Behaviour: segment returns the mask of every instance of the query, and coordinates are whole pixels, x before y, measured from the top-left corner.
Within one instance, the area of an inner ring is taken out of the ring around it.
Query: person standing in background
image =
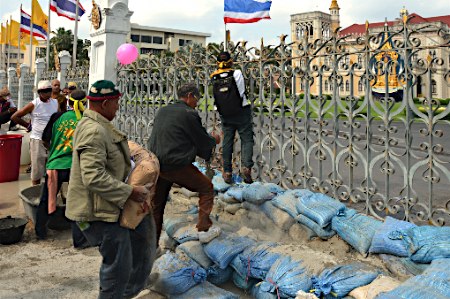
[[[0,125],[10,122],[9,127],[10,131],[14,129],[15,125],[14,121],[11,121],[11,117],[17,110],[17,109],[15,105],[10,96],[10,91],[5,86],[4,88],[0,90]]]
[[[12,115],[11,119],[18,124],[26,128],[28,132],[31,132],[30,137],[31,174],[32,185],[36,185],[40,184],[41,180],[45,173],[45,166],[48,153],[42,141],[42,134],[51,116],[58,111],[58,103],[56,99],[51,98],[52,92],[52,84],[48,81],[40,81],[38,84],[38,97],[21,109],[17,111]],[[31,122],[27,122],[21,118],[29,114],[31,117]]]

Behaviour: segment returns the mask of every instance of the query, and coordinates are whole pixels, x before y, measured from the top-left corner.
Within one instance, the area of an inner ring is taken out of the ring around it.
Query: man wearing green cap
[[[150,193],[146,186],[132,186],[124,183],[130,171],[130,152],[128,147],[126,135],[115,128],[111,123],[114,118],[119,107],[120,93],[111,81],[101,80],[94,83],[89,90],[89,108],[84,113],[75,130],[73,138],[73,156],[66,207],[66,216],[77,223],[84,235],[91,245],[99,245],[99,251],[104,259],[100,268],[100,291],[99,298],[115,298],[132,297],[142,290],[151,271],[154,248],[154,237],[150,232],[152,217],[147,215],[134,231],[120,226],[119,219],[120,213],[127,199],[142,203]]]

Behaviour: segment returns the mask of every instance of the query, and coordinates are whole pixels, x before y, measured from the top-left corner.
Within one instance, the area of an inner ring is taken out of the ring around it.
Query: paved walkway
[[[31,186],[30,174],[26,172],[27,166],[21,166],[20,170],[19,179],[18,181],[4,183],[0,183],[0,218],[5,217],[9,215],[14,216],[24,216],[25,214],[23,207],[22,202],[18,194],[23,189]]]

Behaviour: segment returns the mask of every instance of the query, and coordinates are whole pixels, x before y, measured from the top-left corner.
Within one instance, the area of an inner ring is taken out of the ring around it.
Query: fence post
[[[18,98],[18,109],[21,109],[23,106],[24,90],[26,73],[27,75],[29,71],[29,66],[25,64],[21,64],[20,67],[20,73],[21,75],[19,79]]]
[[[8,88],[11,92],[12,88],[12,80],[16,75],[17,77],[16,69],[12,67],[9,67],[7,71],[8,76],[7,85],[8,83]],[[13,95],[13,97],[15,97],[18,95]]]
[[[46,64],[45,59],[41,58],[37,58],[35,64],[35,79],[34,86],[37,88],[39,82],[42,74],[46,66]],[[37,97],[37,93],[35,88],[34,97],[35,98]]]
[[[69,52],[65,50],[60,52],[59,51],[58,57],[59,55],[60,65],[60,71],[58,74],[58,79],[60,82],[61,89],[65,87],[67,82],[66,81],[67,72],[68,68],[71,63],[71,56]]]
[[[7,78],[6,80],[7,75],[5,70],[0,70],[0,89],[4,88],[5,86],[6,88],[6,83],[5,85]]]

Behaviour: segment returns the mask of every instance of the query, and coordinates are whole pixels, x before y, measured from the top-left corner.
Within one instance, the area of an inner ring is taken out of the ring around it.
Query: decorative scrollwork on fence
[[[79,65],[81,66],[77,66],[74,68],[68,68],[66,73],[65,76],[65,81],[66,83],[70,82],[74,82],[77,84],[77,88],[83,90],[87,92],[89,88],[89,65]]]
[[[259,180],[275,182],[286,188],[305,188],[325,193],[344,202],[351,207],[379,218],[391,216],[423,224],[448,225],[450,220],[450,198],[447,194],[450,187],[450,139],[446,135],[450,128],[450,110],[449,99],[436,98],[437,88],[448,95],[450,90],[450,76],[448,64],[443,58],[448,59],[449,31],[439,29],[434,43],[423,43],[425,29],[411,29],[406,21],[397,26],[376,32],[367,32],[357,38],[335,35],[324,40],[309,41],[306,34],[303,40],[287,43],[282,35],[279,44],[266,46],[261,40],[260,48],[248,47],[245,42],[229,43],[228,47],[237,68],[241,69],[246,80],[247,93],[253,107],[255,140],[254,155],[255,163],[254,174]],[[118,68],[118,83],[124,98],[115,122],[130,138],[146,146],[152,130],[154,116],[160,107],[173,102],[176,98],[176,90],[183,83],[194,80],[203,95],[197,107],[207,128],[220,128],[220,119],[214,108],[210,75],[216,68],[215,58],[220,49],[190,45],[173,54],[141,58],[132,65]],[[239,142],[235,147],[235,167],[239,167]]]

